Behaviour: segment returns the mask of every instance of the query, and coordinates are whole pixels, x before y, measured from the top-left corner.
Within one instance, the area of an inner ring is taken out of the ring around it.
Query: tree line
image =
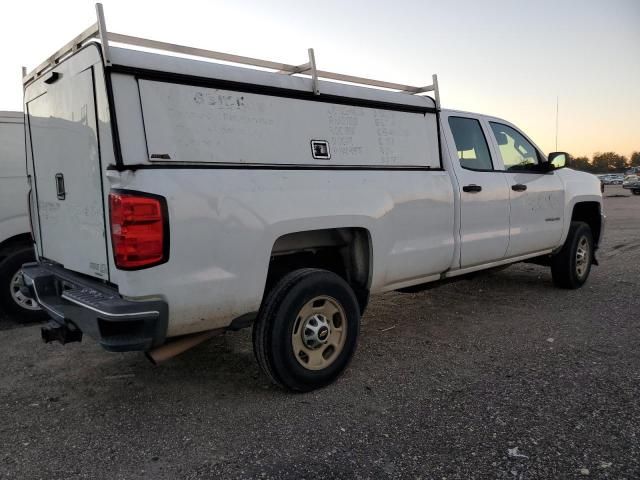
[[[568,161],[568,166],[574,169],[595,173],[623,173],[631,167],[640,167],[640,151],[636,151],[628,158],[622,155],[612,152],[596,153],[591,160],[587,157],[574,157],[570,155]]]

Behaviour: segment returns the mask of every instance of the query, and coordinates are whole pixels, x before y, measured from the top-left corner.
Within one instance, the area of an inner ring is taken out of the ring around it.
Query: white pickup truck
[[[602,198],[597,177],[562,167],[566,156],[556,152],[547,157],[518,127],[495,117],[439,109],[437,84],[418,88],[318,71],[311,51],[308,65],[294,66],[183,47],[107,32],[101,15],[97,23],[63,49],[53,63],[45,63],[25,78],[24,108],[27,115],[28,174],[32,185],[32,215],[39,262],[24,266],[24,284],[54,320],[43,332],[44,340],[74,341],[86,333],[110,351],[142,350],[158,362],[218,332],[253,325],[254,354],[263,370],[275,383],[300,392],[327,385],[341,373],[355,352],[361,318],[371,294],[410,288],[516,262],[529,261],[550,265],[554,284],[566,288],[579,288],[588,277],[603,230]],[[270,72],[112,45],[109,41],[253,65],[280,71]],[[436,100],[416,93],[435,90]]]
[[[42,312],[35,301],[24,294],[21,289],[21,265],[34,260],[33,242],[30,231],[27,203],[27,182],[25,166],[25,141],[23,112],[0,111],[0,309],[11,316],[15,321],[35,320],[44,318]]]

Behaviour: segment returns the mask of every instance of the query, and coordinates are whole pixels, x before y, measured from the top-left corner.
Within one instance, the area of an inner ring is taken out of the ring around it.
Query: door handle
[[[472,184],[464,186],[463,185],[462,189],[464,192],[471,193],[475,193],[480,192],[482,191],[482,187],[478,185]]]
[[[57,198],[61,200],[65,200],[66,194],[64,181],[64,177],[62,173],[56,173],[55,175],[55,179]]]
[[[514,191],[520,192],[525,191],[527,190],[527,186],[523,184],[515,184],[511,186],[511,189]]]

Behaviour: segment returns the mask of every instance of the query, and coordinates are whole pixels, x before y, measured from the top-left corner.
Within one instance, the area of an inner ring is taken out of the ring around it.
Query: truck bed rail
[[[441,109],[437,75],[432,75],[432,84],[420,87],[321,70],[316,69],[315,57],[313,48],[308,49],[309,62],[299,65],[295,65],[260,59],[153,40],[107,31],[102,3],[96,3],[97,21],[70,41],[25,76],[23,69],[23,86],[28,85],[42,76],[89,41],[95,38],[100,40],[105,66],[111,66],[111,58],[109,52],[109,42],[193,56],[273,70],[277,73],[288,75],[307,75],[313,79],[313,94],[320,95],[318,80],[323,79],[392,90],[413,95],[429,92],[433,92],[437,109]]]

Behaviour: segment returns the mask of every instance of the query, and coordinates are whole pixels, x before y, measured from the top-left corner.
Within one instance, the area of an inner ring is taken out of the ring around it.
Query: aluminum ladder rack
[[[64,59],[78,50],[90,40],[96,38],[100,40],[105,66],[111,66],[111,58],[109,52],[109,42],[122,44],[227,62],[273,70],[275,73],[289,75],[301,74],[310,76],[312,81],[314,95],[320,95],[318,80],[322,79],[386,89],[413,95],[429,92],[433,92],[437,109],[440,110],[440,99],[437,76],[432,74],[432,84],[427,86],[419,87],[320,70],[316,68],[315,56],[312,48],[308,49],[309,62],[299,65],[294,65],[203,49],[174,44],[122,34],[107,31],[103,7],[101,3],[96,4],[97,21],[75,37],[29,73],[23,68],[23,86],[36,80],[60,63]]]

